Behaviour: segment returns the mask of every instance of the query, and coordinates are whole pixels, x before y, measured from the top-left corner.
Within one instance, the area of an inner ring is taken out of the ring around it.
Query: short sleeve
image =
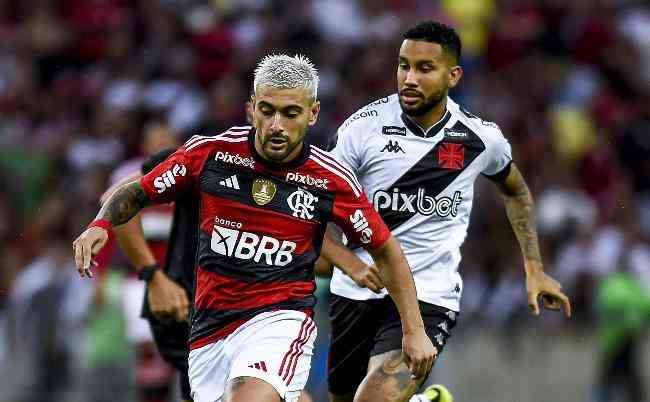
[[[357,192],[350,186],[344,185],[341,190],[337,192],[335,199],[333,210],[333,220],[343,231],[348,239],[352,242],[360,245],[366,249],[375,249],[383,245],[391,235],[390,231],[381,217],[369,202],[365,194],[361,191]]]
[[[185,147],[181,147],[166,159],[154,167],[141,178],[140,182],[142,187],[153,203],[165,203],[173,201],[181,194],[193,189],[205,161],[210,151],[210,147],[201,147],[188,151]]]
[[[361,136],[356,136],[352,135],[352,130],[350,130],[350,126],[344,123],[338,130],[331,153],[333,154],[336,159],[342,162],[354,171],[359,172],[361,165],[361,158],[358,151],[358,145],[354,142]]]
[[[487,145],[487,160],[485,168],[482,172],[485,176],[492,177],[499,177],[504,171],[508,170],[512,161],[512,154],[511,147],[507,139],[503,135],[499,129],[494,129]]]

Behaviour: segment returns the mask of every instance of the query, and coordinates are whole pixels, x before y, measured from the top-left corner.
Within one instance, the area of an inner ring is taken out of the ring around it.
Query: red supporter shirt
[[[196,276],[190,347],[194,349],[225,337],[250,318],[262,312],[282,309],[301,310],[310,314],[315,303],[313,266],[319,255],[327,223],[332,221],[342,228],[349,239],[369,249],[380,247],[390,236],[390,231],[368,201],[353,173],[334,159],[330,154],[306,143],[300,156],[286,165],[263,160],[254,149],[255,130],[248,126],[232,128],[217,136],[194,136],[166,160],[141,179],[143,189],[154,203],[168,203],[182,193],[191,192],[200,199],[199,239],[196,257]]]

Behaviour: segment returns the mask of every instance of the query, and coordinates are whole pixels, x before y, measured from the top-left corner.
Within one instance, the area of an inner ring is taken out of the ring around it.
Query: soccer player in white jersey
[[[448,91],[458,83],[463,73],[459,63],[461,45],[459,37],[451,27],[427,20],[406,31],[399,53],[397,72],[398,93],[370,103],[347,119],[339,129],[334,155],[349,165],[357,175],[367,195],[402,246],[414,276],[420,307],[427,333],[440,353],[455,324],[463,285],[457,268],[461,259],[460,248],[466,236],[473,196],[473,183],[480,174],[490,179],[501,189],[509,221],[523,252],[529,306],[533,314],[539,315],[538,297],[549,310],[563,310],[570,317],[570,304],[559,283],[544,273],[535,226],[532,197],[520,172],[512,161],[510,145],[496,124],[483,120],[467,111],[448,97]],[[331,311],[332,331],[328,378],[331,400],[336,402],[349,401],[448,401],[452,398],[443,387],[429,389],[423,394],[412,396],[427,377],[413,378],[402,360],[400,322],[393,303],[381,286],[381,278],[368,253],[352,243],[356,255],[349,253],[348,272],[354,267],[358,275],[348,276],[336,268],[331,283]]]

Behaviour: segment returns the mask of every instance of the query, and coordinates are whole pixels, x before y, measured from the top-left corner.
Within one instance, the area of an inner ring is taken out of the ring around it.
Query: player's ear
[[[254,118],[253,101],[251,96],[251,100],[250,100],[245,103],[245,107],[246,119],[249,124],[252,124]]]
[[[463,74],[463,72],[462,68],[458,65],[451,67],[449,75],[448,83],[448,87],[451,88],[455,87],[460,80]]]
[[[309,125],[311,126],[315,125],[320,111],[320,103],[317,99],[316,101],[314,101],[310,109],[309,121]]]
[[[246,116],[248,121],[251,125],[255,125],[255,93],[252,93],[250,99],[246,104],[245,108],[246,112]]]

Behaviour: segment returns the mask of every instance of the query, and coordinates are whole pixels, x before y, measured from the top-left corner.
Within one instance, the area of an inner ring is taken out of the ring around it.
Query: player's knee
[[[411,374],[403,359],[400,352],[395,351],[382,356],[369,366],[370,371],[357,391],[353,402],[397,402],[408,401],[418,388],[422,380],[415,380],[411,378]]]
[[[223,399],[222,397],[223,402],[281,402],[280,396],[273,386],[266,382],[260,379],[252,377],[238,377],[228,381]]]

